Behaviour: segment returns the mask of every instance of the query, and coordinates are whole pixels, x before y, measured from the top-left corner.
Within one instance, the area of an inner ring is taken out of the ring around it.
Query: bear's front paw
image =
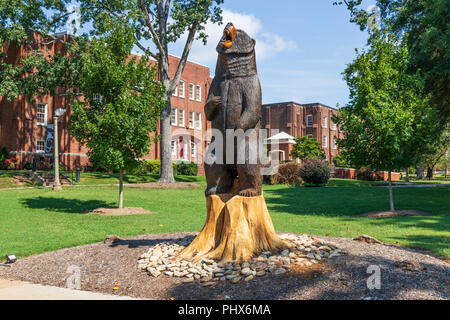
[[[240,191],[239,194],[240,196],[247,197],[253,197],[258,196],[260,195],[258,191],[256,189],[250,188],[249,189],[245,189]]]

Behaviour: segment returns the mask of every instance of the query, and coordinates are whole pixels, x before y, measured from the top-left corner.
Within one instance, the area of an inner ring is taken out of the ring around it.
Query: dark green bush
[[[356,174],[357,179],[359,180],[374,181],[379,181],[384,179],[378,175],[375,170],[372,169],[368,167],[362,167],[360,168],[359,168]]]
[[[177,174],[180,175],[193,176],[197,176],[198,172],[198,167],[196,163],[192,162],[181,162],[177,164]]]
[[[288,163],[280,164],[278,168],[278,172],[276,174],[272,175],[270,180],[272,184],[278,184],[297,185],[302,183],[302,179],[300,176],[300,164],[293,162]]]
[[[309,159],[311,160],[306,160],[300,169],[300,175],[303,180],[308,184],[314,185],[315,186],[326,185],[331,176],[331,169],[329,165],[325,160],[317,159]]]
[[[25,170],[32,170],[32,166],[33,166],[32,162],[27,161],[27,163],[26,161],[23,167]]]

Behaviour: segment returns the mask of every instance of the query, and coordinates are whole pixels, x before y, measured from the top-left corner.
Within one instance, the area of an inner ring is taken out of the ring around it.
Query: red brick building
[[[268,129],[267,136],[271,137],[275,134],[275,130],[282,132],[294,138],[306,136],[311,138],[315,138],[321,145],[330,164],[334,158],[339,152],[337,146],[337,139],[342,137],[342,133],[337,125],[333,123],[332,119],[333,115],[337,115],[338,110],[334,108],[318,103],[306,104],[301,104],[293,102],[283,102],[285,103],[265,104],[262,108],[262,128]],[[280,160],[292,160],[291,153],[293,146],[292,141],[288,142],[281,140],[279,146],[279,150],[272,150],[272,152],[279,152]],[[283,138],[287,139],[289,137],[285,136]]]
[[[22,168],[26,162],[31,162],[35,158],[42,158],[44,154],[45,136],[46,126],[52,124],[54,111],[59,108],[64,108],[68,111],[59,118],[59,145],[61,165],[68,169],[72,169],[79,166],[84,167],[89,165],[85,147],[81,147],[77,141],[69,135],[68,124],[70,113],[70,103],[66,98],[57,96],[36,96],[33,104],[23,96],[11,102],[7,101],[6,97],[0,97],[0,146],[6,145],[7,149],[16,156],[18,168]],[[172,131],[174,136],[172,142],[173,160],[193,161],[199,164],[199,174],[203,173],[203,155],[206,145],[203,136],[209,125],[204,114],[204,107],[211,80],[209,67],[188,61],[183,72],[179,86],[172,98]],[[1,49],[8,54],[8,63],[18,63],[27,53],[23,47],[18,48],[14,45],[6,44]],[[41,50],[47,50],[49,55],[64,51],[63,45],[57,42],[41,46]],[[152,143],[150,152],[144,159],[160,159],[160,142]],[[174,56],[169,56],[170,76],[174,75],[180,59]],[[68,41],[68,34],[60,34],[61,39]],[[36,34],[37,39],[41,36]],[[159,133],[159,126],[156,132]]]

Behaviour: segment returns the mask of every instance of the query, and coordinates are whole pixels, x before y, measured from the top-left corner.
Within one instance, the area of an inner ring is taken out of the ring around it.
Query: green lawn
[[[85,212],[99,207],[116,205],[118,190],[114,186],[96,187],[86,187],[79,188],[69,187],[59,192],[55,192],[48,188],[13,190],[0,190],[0,257],[8,253],[13,253],[20,257],[52,250],[100,241],[110,234],[116,234],[123,237],[141,234],[187,231],[200,231],[205,219],[205,200],[202,188],[182,189],[147,189],[125,188],[125,205],[143,207],[153,212],[153,215],[106,217],[84,214]],[[276,230],[323,235],[353,237],[365,233],[386,242],[430,249],[433,255],[450,256],[450,188],[395,188],[394,193],[397,209],[413,209],[429,211],[437,215],[432,217],[357,218],[355,214],[371,211],[388,209],[388,188],[370,187],[365,183],[354,186],[354,181],[339,180],[333,179],[329,184],[337,187],[315,188],[304,188],[281,186],[264,186],[264,193]],[[199,182],[204,185],[204,178],[194,177],[178,177],[179,180]]]

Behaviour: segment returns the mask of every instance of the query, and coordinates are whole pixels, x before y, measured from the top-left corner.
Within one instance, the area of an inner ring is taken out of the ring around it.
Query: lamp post
[[[59,177],[59,160],[58,139],[58,118],[66,112],[66,109],[58,108],[54,113],[53,121],[54,125],[54,179],[53,190],[60,190],[62,189]]]

